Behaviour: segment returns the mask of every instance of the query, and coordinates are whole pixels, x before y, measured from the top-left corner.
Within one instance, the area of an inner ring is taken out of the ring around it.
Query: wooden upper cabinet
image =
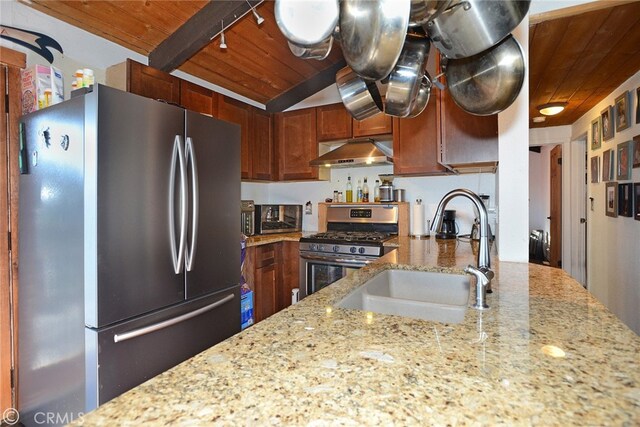
[[[317,179],[319,175],[318,167],[310,167],[309,162],[318,156],[318,147],[316,131],[316,108],[309,108],[289,112],[277,113],[275,117],[274,135],[276,140],[276,156],[278,160],[278,180],[294,180]]]
[[[218,110],[217,94],[211,90],[182,79],[180,85],[180,104],[185,108],[189,110],[212,116],[217,117]]]
[[[251,136],[250,132],[251,108],[250,106],[241,102],[225,96],[218,96],[218,118],[240,125],[241,129],[241,178],[250,180],[252,171],[251,168],[251,152],[249,142]]]
[[[438,91],[440,100],[441,118],[440,122],[441,130],[441,140],[442,162],[455,167],[495,166],[498,161],[498,115],[482,116],[477,116],[466,112],[456,105],[448,91]]]
[[[389,134],[393,133],[393,121],[391,116],[381,113],[371,117],[360,121],[353,119],[353,138],[378,135]]]
[[[322,106],[316,108],[317,124],[317,141],[328,141],[351,138],[352,136],[352,118],[343,105],[344,104],[334,104],[330,105]]]
[[[274,143],[272,125],[272,118],[271,114],[256,108],[252,108],[252,113],[251,128],[252,134],[250,140],[251,157],[252,161],[251,174],[252,179],[273,181],[277,179],[276,172],[275,150]]]
[[[146,97],[154,99],[162,100],[180,105],[180,85],[181,79],[172,75],[129,59],[126,62],[127,71],[126,75],[127,81],[127,91],[133,93]]]
[[[440,157],[439,149],[440,145],[440,125],[441,115],[439,98],[432,93],[432,96],[423,112],[415,118],[393,118],[394,175],[439,175],[447,173],[447,169],[439,163]],[[431,75],[436,75],[439,68],[438,55],[430,55],[427,69]]]

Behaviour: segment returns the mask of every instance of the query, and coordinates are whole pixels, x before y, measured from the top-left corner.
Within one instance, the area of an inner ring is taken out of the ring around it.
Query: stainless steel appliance
[[[299,232],[302,228],[302,205],[273,204],[271,205],[255,205],[255,234],[271,234],[280,233]]]
[[[99,85],[90,93],[25,116],[21,124],[20,230],[19,383],[20,421],[26,425],[67,422],[190,357],[240,331],[240,248],[238,244],[239,216],[233,208],[240,199],[240,127],[163,103]],[[41,414],[59,414],[51,418]]]
[[[323,288],[347,275],[354,270],[358,269],[373,261],[385,253],[384,242],[398,234],[398,205],[367,205],[359,204],[357,205],[332,205],[327,208],[327,232],[320,233],[300,238],[300,299]]]
[[[241,229],[242,233],[246,236],[251,236],[255,234],[255,205],[253,200],[241,200]]]

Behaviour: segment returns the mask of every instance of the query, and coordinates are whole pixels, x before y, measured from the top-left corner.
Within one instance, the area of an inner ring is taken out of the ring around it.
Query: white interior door
[[[569,273],[574,279],[586,287],[587,282],[586,271],[586,200],[587,160],[587,138],[585,134],[565,145],[568,150],[564,150],[564,158],[568,167],[563,168],[563,236],[565,244],[563,250],[563,269]]]

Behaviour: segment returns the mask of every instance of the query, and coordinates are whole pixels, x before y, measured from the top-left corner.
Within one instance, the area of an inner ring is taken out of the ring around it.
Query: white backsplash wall
[[[313,215],[303,215],[303,231],[315,231],[318,227],[318,219],[317,215],[318,203],[333,197],[333,190],[342,191],[345,196],[347,176],[351,176],[354,193],[359,179],[363,181],[364,177],[368,178],[371,197],[373,197],[373,189],[379,174],[393,174],[393,166],[372,166],[367,167],[336,169],[331,171],[331,181],[280,182],[274,183],[261,183],[243,182],[241,186],[241,196],[243,200],[254,200],[256,204],[265,204],[276,203],[305,205],[307,201],[312,201]],[[444,176],[422,177],[399,177],[394,180],[394,187],[406,189],[406,200],[413,204],[419,197],[426,206],[426,219],[432,219],[438,203],[444,194],[456,188],[466,188],[479,194],[488,194],[490,198],[490,208],[495,208],[495,174],[484,173]],[[451,201],[447,209],[455,209],[460,234],[469,234],[475,217],[474,208],[470,201],[462,198],[458,198]],[[492,228],[495,233],[495,221],[491,221]],[[495,219],[495,215],[490,215],[490,219]]]

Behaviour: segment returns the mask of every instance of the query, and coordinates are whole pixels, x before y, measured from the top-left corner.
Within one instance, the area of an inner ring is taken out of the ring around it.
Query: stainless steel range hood
[[[388,164],[393,164],[391,142],[377,141],[370,139],[363,139],[361,140],[351,140],[331,151],[313,160],[308,163],[312,166],[347,167],[354,166],[364,166]]]

